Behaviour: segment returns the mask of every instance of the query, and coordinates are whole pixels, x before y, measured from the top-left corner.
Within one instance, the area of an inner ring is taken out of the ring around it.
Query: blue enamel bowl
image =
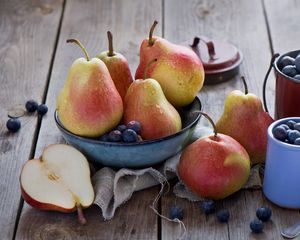
[[[134,143],[118,143],[101,141],[97,139],[78,136],[65,129],[58,117],[57,112],[55,112],[55,121],[57,126],[66,142],[78,149],[87,157],[89,161],[100,165],[121,168],[125,167],[128,168],[139,168],[151,166],[162,162],[174,155],[183,149],[189,142],[201,115],[195,111],[202,110],[202,104],[197,96],[194,101],[189,105],[178,110],[182,120],[182,130],[174,134],[159,139],[142,141]]]

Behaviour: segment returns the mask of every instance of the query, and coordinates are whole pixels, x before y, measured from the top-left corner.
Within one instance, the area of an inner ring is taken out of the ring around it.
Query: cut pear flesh
[[[74,148],[70,146],[62,144],[55,144],[47,147],[40,158],[29,160],[24,166],[21,173],[20,179],[22,190],[26,195],[25,200],[29,198],[34,202],[26,201],[35,207],[43,209],[68,211],[69,210],[75,210],[77,206],[88,207],[93,203],[94,197],[94,191],[91,183],[89,166],[87,160],[83,154]]]

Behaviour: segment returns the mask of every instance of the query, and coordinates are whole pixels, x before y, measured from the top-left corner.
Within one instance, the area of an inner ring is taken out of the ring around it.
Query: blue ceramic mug
[[[277,120],[270,125],[268,129],[268,136],[267,153],[266,158],[264,179],[263,186],[263,191],[266,197],[272,202],[282,207],[300,209],[300,145],[294,145],[277,140],[273,135],[273,129],[277,126],[281,124],[285,123],[290,120],[294,120],[296,122],[300,122],[300,117],[291,117]]]

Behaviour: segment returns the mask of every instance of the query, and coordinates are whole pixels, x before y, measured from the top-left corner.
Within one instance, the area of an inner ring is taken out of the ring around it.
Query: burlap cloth
[[[92,177],[92,181],[95,192],[95,199],[94,203],[100,207],[102,211],[102,215],[105,220],[109,220],[114,216],[116,209],[130,199],[134,192],[160,184],[161,186],[161,190],[158,196],[153,201],[152,209],[159,215],[155,207],[156,204],[163,191],[165,185],[168,184],[168,180],[177,177],[177,165],[180,158],[181,152],[167,160],[158,167],[154,168],[150,167],[138,170],[123,168],[116,171],[108,167],[104,167],[97,171]],[[179,180],[177,184],[174,186],[173,191],[176,196],[181,198],[185,198],[191,201],[198,201],[202,199],[201,197],[195,195]],[[258,167],[252,167],[250,176],[248,181],[244,188],[261,188],[261,181]],[[208,128],[197,126],[191,140],[191,143],[199,138],[212,134],[212,130]]]

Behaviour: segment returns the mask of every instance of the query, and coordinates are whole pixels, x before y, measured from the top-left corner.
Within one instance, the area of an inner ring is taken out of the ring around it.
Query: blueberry
[[[293,130],[294,128],[294,124],[295,126],[296,122],[292,120],[290,120],[285,124],[288,125],[289,128]]]
[[[215,202],[212,200],[206,200],[201,203],[201,208],[205,214],[210,214],[214,212],[215,212]]]
[[[295,59],[289,56],[284,56],[279,63],[280,67],[282,68],[288,65],[294,65],[295,63]]]
[[[11,132],[16,132],[20,129],[21,125],[20,121],[16,118],[11,118],[7,121],[6,125],[7,129]]]
[[[295,59],[295,66],[298,72],[300,72],[300,53]]]
[[[118,129],[121,133],[122,132],[127,129],[126,128],[126,127],[123,123],[121,126],[120,124],[117,128],[117,131]]]
[[[295,140],[298,138],[300,138],[300,132],[296,130],[292,130],[288,132],[288,136],[287,137],[290,143],[294,144]]]
[[[261,207],[257,209],[256,214],[256,215],[258,218],[259,219],[264,222],[269,220],[271,217],[272,213],[270,208],[266,207]]]
[[[275,127],[273,131],[273,134],[275,138],[281,141],[284,141],[287,137],[287,131],[284,127],[280,125],[280,126]]]
[[[252,232],[257,233],[261,233],[263,231],[264,225],[262,221],[258,219],[254,219],[254,220],[250,222],[250,230],[251,228]]]
[[[296,123],[294,125],[294,129],[300,131],[300,122]]]
[[[293,78],[297,80],[300,80],[300,74],[298,74],[293,77]]]
[[[135,120],[131,121],[127,124],[127,128],[130,129],[134,130],[137,134],[139,134],[141,130],[141,124],[137,121],[133,121]]]
[[[48,107],[44,104],[40,104],[37,108],[37,110],[38,114],[42,116],[46,114],[48,111]]]
[[[290,129],[288,125],[284,124],[279,125],[283,127],[287,130],[289,130]]]
[[[176,219],[183,220],[184,213],[183,209],[177,206],[172,206],[170,210],[169,216],[170,220],[171,218],[172,220],[178,218]]]
[[[136,142],[138,141],[138,136],[136,132],[134,130],[130,129],[126,129],[122,134],[122,137],[123,141],[127,143]]]
[[[297,138],[294,142],[295,145],[300,145],[300,138]]]
[[[100,136],[99,139],[100,141],[107,142],[108,140],[108,134],[104,134]]]
[[[28,100],[25,105],[26,110],[29,112],[34,112],[36,111],[38,107],[38,103],[36,101],[32,100]]]
[[[282,74],[283,73],[288,76],[293,77],[298,73],[295,66],[289,65],[285,66],[282,70]]]
[[[222,209],[218,211],[217,214],[217,219],[221,222],[228,222],[230,215],[228,210],[226,209]]]
[[[118,130],[114,130],[110,132],[109,131],[108,137],[108,141],[113,142],[118,142],[122,141],[122,133]]]

